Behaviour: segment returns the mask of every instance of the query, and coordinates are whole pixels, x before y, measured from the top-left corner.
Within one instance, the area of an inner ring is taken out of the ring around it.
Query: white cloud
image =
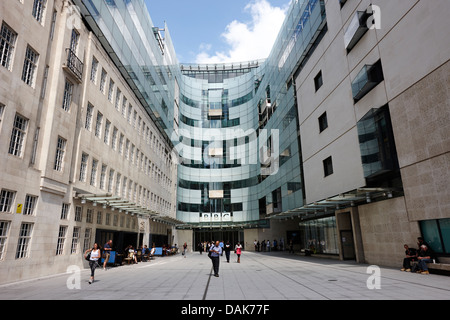
[[[235,20],[228,24],[225,31],[222,35],[229,49],[211,54],[208,52],[213,48],[208,44],[203,44],[199,47],[201,52],[196,56],[196,63],[202,64],[209,63],[242,62],[267,58],[275,41],[285,17],[287,7],[284,8],[274,7],[266,0],[253,0],[244,8],[251,14],[251,21],[246,23]]]

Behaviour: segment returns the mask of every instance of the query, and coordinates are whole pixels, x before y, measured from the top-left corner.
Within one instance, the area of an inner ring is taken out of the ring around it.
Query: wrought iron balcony
[[[66,63],[64,66],[67,71],[79,82],[83,81],[82,80],[83,68],[84,65],[82,61],[78,58],[76,54],[71,48],[67,48],[66,50],[67,58]]]

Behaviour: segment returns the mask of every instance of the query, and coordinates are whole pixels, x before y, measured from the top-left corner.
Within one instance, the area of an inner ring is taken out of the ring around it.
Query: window
[[[21,116],[17,114],[16,114],[13,126],[10,143],[9,150],[9,154],[20,157],[22,156],[24,143],[28,122],[28,120]]]
[[[58,137],[57,144],[55,159],[54,170],[58,171],[62,171],[63,166],[64,156],[66,144],[66,140],[60,137]]]
[[[33,224],[31,223],[22,223],[20,230],[16,255],[16,259],[24,258],[28,257],[29,253],[29,248],[33,226]]]
[[[394,136],[388,104],[380,108],[373,108],[357,122],[357,128],[359,144],[364,175],[368,187],[379,185],[395,185],[394,179],[400,179],[400,173]]]
[[[72,241],[71,250],[71,254],[75,254],[78,253],[79,243],[79,241],[81,229],[80,227],[74,227],[73,230]]]
[[[5,252],[7,239],[9,231],[10,223],[9,221],[0,221],[0,260],[3,260]]]
[[[293,193],[301,189],[301,183],[299,182],[289,182],[287,183],[288,195]]]
[[[0,125],[1,123],[5,109],[6,108],[4,104],[0,103]]]
[[[0,212],[11,212],[12,206],[15,196],[15,192],[10,190],[2,189],[0,195]]]
[[[63,220],[67,220],[68,218],[69,210],[70,206],[71,205],[67,203],[63,203],[62,206],[61,212],[61,216],[60,219]]]
[[[378,28],[377,23],[378,25],[380,17],[377,9],[374,13],[375,6],[371,5],[364,11],[356,11],[356,12],[351,19],[350,23],[344,33],[344,43],[348,53],[352,50],[363,37],[367,32],[368,30],[373,28],[373,24],[375,24],[375,27]]]
[[[443,219],[431,220],[420,221],[420,226],[423,238],[428,243],[435,253],[447,255],[450,254],[450,218]]]
[[[374,88],[380,83],[384,80],[382,68],[381,59],[372,65],[365,65],[358,74],[352,82],[352,90],[353,98],[355,103],[360,100]]]
[[[116,91],[115,106],[116,110],[118,110],[119,112],[120,108],[120,104],[121,92],[118,88]]]
[[[23,213],[25,215],[34,215],[35,208],[37,201],[37,196],[26,195]]]
[[[103,212],[99,211],[97,213],[97,224],[102,224],[102,213]]]
[[[320,132],[324,131],[328,126],[327,117],[326,111],[325,113],[324,113],[320,116],[318,120],[319,122],[319,126]]]
[[[81,158],[80,171],[79,181],[83,182],[86,181],[86,174],[87,170],[88,156],[89,158],[88,154],[83,153]]]
[[[117,173],[116,179],[115,194],[118,196],[120,196],[120,188],[121,178],[121,174],[119,173]]]
[[[129,158],[129,154],[130,142],[127,138],[125,146],[125,157],[128,161]]]
[[[127,121],[131,124],[131,123],[132,107],[130,103],[128,107]]]
[[[88,223],[92,223],[93,221],[93,210],[88,208],[87,211],[86,218],[86,222]]]
[[[86,110],[86,114],[85,129],[91,131],[92,122],[93,112],[94,107],[93,107],[89,102]]]
[[[314,79],[315,89],[316,93],[319,89],[323,84],[322,71],[320,71],[316,76]]]
[[[72,52],[72,53],[76,55],[79,41],[79,36],[80,36],[77,30],[76,29],[72,29],[72,32],[70,45],[70,49]]]
[[[106,121],[105,126],[104,139],[104,143],[108,145],[109,144],[109,140],[110,132],[111,122],[107,120]]]
[[[44,15],[46,3],[47,0],[34,0],[32,12],[33,17],[39,22],[42,24]]]
[[[105,93],[105,89],[107,73],[106,72],[104,69],[102,69],[100,83],[100,91],[103,93]]]
[[[126,112],[127,98],[124,96],[122,100],[122,108],[121,112],[123,117],[125,118],[126,116]]]
[[[92,247],[90,247],[91,239],[92,229],[90,228],[86,228],[84,238],[83,248],[83,252],[84,252]]]
[[[103,164],[102,163],[100,178],[100,189],[105,190],[106,176],[107,166]]]
[[[39,54],[34,51],[31,47],[28,46],[26,50],[22,74],[22,80],[28,85],[32,87],[34,86],[35,77],[35,73],[37,66],[39,55]]]
[[[114,82],[111,78],[109,84],[108,96],[108,100],[111,102],[113,102],[114,85]]]
[[[97,114],[96,125],[95,132],[95,136],[100,138],[101,134],[101,128],[102,124],[103,116],[99,111]]]
[[[82,209],[84,209],[80,206],[76,206],[75,209],[75,217],[74,217],[76,222],[81,222],[82,220]]]
[[[57,247],[56,251],[56,255],[62,255],[63,253],[64,245],[66,237],[67,230],[67,226],[60,226],[58,236]]]
[[[119,152],[122,156],[123,154],[123,146],[124,140],[124,136],[121,132],[119,140]]]
[[[92,186],[96,186],[96,181],[97,171],[98,161],[95,159],[93,159],[92,162],[91,174],[90,181],[90,185]]]
[[[2,23],[0,38],[0,62],[2,66],[11,71],[13,56],[17,34],[8,26],[4,23]]]
[[[114,150],[116,150],[117,144],[117,140],[118,130],[115,126],[113,129],[113,130],[111,142],[112,148]]]
[[[333,167],[332,162],[332,158],[331,156],[324,160],[323,159],[323,163],[324,173],[325,177],[330,175],[333,174]]]
[[[109,173],[108,182],[107,192],[110,193],[112,192],[113,187],[114,171],[113,169],[110,169]]]
[[[69,81],[66,78],[65,82],[64,93],[63,98],[62,109],[69,112],[72,99],[73,88],[73,84]]]
[[[92,60],[91,69],[90,79],[95,85],[96,83],[97,74],[98,66],[98,61],[94,56]]]

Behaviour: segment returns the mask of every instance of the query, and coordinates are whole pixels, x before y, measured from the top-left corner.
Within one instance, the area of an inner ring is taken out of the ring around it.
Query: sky
[[[179,63],[214,63],[243,62],[267,58],[283,22],[291,0],[145,0],[148,9],[154,26],[162,28],[167,24]]]

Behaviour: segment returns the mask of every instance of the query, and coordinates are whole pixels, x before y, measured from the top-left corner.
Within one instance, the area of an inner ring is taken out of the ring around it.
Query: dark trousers
[[[403,267],[407,269],[411,269],[411,262],[417,260],[413,258],[404,258],[403,263]]]
[[[218,275],[219,273],[219,257],[211,257],[214,273],[214,275]]]
[[[231,261],[230,260],[230,251],[225,251],[227,262]]]
[[[98,262],[94,260],[90,260],[89,262],[89,266],[91,271],[91,277],[94,277],[95,270],[98,265]]]

